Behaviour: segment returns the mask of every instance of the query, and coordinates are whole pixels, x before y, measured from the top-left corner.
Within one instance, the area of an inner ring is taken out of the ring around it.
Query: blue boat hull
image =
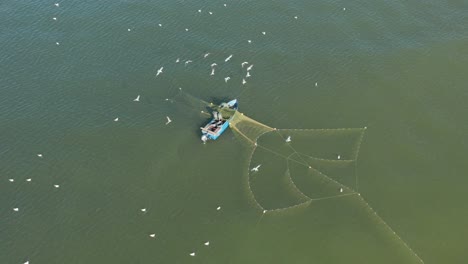
[[[227,120],[220,128],[217,132],[213,134],[211,133],[202,132],[202,134],[206,136],[209,139],[214,140],[218,139],[218,138],[229,126],[229,120]],[[214,119],[213,119],[209,122],[209,124],[213,124],[217,121]]]

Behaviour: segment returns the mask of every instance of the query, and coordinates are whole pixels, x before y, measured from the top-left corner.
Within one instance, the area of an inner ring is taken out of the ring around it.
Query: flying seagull
[[[166,125],[167,125],[173,121],[167,116],[166,115],[167,120]]]
[[[251,171],[253,171],[258,172],[260,167],[261,167],[261,164],[251,169]]]
[[[180,59],[178,58],[177,57],[176,63],[179,63]]]
[[[211,53],[206,53],[205,55],[204,53],[204,58],[208,57],[210,54]]]
[[[247,62],[242,62],[241,65],[242,68],[249,63]]]
[[[132,101],[137,102],[141,101],[140,100],[140,95],[139,95]]]
[[[53,4],[57,7],[59,7],[59,3],[57,3]]]
[[[247,71],[246,78],[251,77],[250,73],[248,72]]]
[[[232,57],[234,55],[232,55],[228,56],[225,60],[225,62],[229,61]]]
[[[185,63],[186,66],[187,64],[193,62],[191,60],[187,60]]]
[[[114,119],[115,122],[119,121],[119,118],[118,117]]]
[[[227,84],[228,80],[230,80],[230,77],[227,77],[225,78],[224,79]]]
[[[162,73],[163,72],[163,68],[165,67],[161,67],[157,72],[156,77]]]
[[[215,72],[215,69],[213,67],[210,75],[213,76]]]
[[[244,78],[242,81],[243,86],[244,85],[246,84],[246,80]]]
[[[254,65],[253,64],[251,65],[247,68],[247,71],[250,71],[253,67]]]
[[[212,67],[214,67],[218,65],[216,63],[212,63],[211,66]]]
[[[266,35],[266,32],[262,32],[263,35]]]

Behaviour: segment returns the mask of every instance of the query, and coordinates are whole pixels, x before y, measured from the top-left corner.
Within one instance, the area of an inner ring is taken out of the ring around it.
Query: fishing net
[[[391,239],[395,241],[398,246],[410,252],[415,261],[424,262],[409,246],[372,208],[359,193],[359,178],[356,171],[359,152],[366,128],[312,129],[279,129],[268,126],[251,118],[240,112],[236,111],[230,113],[230,127],[237,140],[248,150],[247,165],[242,176],[245,192],[251,205],[261,212],[260,220],[266,213],[270,214],[274,213],[281,214],[293,209],[305,208],[313,202],[332,199],[345,198],[355,201],[356,199],[367,212],[370,219]],[[198,111],[207,117],[211,116],[211,111],[221,111],[217,106],[224,100],[203,101],[180,90],[174,100]]]

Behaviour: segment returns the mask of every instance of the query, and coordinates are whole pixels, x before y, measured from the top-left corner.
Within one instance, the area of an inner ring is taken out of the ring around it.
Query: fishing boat
[[[237,98],[226,103],[222,103],[218,106],[214,108],[212,120],[205,125],[205,126],[200,128],[202,133],[201,140],[205,143],[209,140],[215,140],[229,127],[229,123],[234,114],[238,109],[238,105]]]

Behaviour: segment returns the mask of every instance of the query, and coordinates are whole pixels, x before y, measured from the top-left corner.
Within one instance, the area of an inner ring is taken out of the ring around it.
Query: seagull
[[[59,3],[57,3],[53,4],[57,7],[59,7]]]
[[[162,24],[158,24],[160,28],[161,26],[162,28]]]
[[[60,43],[58,42],[56,42],[56,45],[60,45]]]
[[[247,40],[249,44],[253,42],[251,40]]]
[[[167,120],[166,125],[167,125],[173,121],[167,116],[166,115]]]
[[[60,186],[56,184],[57,185],[54,185],[55,188],[59,188]]]
[[[141,208],[141,210],[140,208],[141,212],[146,212],[148,210],[145,208]]]
[[[38,157],[42,158],[44,156],[41,154],[37,154]]]
[[[156,234],[154,233],[148,235],[152,238],[155,238]]]
[[[215,72],[215,69],[213,67],[210,75],[213,76]]]
[[[204,53],[204,58],[208,57],[210,54],[211,53],[206,53],[205,55]]]
[[[342,157],[339,155],[336,157],[339,159]]]
[[[227,77],[225,78],[224,79],[227,84],[228,80],[230,80],[230,77]]]
[[[250,73],[248,72],[247,71],[246,78],[251,77]]]
[[[30,181],[33,179],[29,178],[25,180],[28,182],[32,182]]]
[[[244,85],[247,83],[244,78],[242,81],[243,86]]]
[[[249,63],[247,62],[242,62],[241,65],[242,68]]]
[[[224,8],[225,7],[228,5],[224,4]]]
[[[343,192],[343,188],[341,188],[339,190],[341,194]]]
[[[197,11],[200,13],[203,11],[200,9]]]
[[[24,262],[24,264],[29,264],[29,261],[25,261],[27,262]]]
[[[10,178],[9,180],[10,182],[14,182],[14,179]]]
[[[193,252],[189,254],[191,255],[189,256],[193,256],[192,257],[196,255],[195,252]]]
[[[180,59],[178,58],[176,61],[176,63],[179,63]]]
[[[120,121],[119,120],[118,116],[117,118],[114,119],[114,122]]]
[[[266,32],[262,32],[263,35],[266,35]]]
[[[157,72],[156,77],[162,73],[163,72],[163,68],[165,67],[161,67]]]
[[[58,19],[56,17],[52,17],[54,18],[52,19],[56,21]]]
[[[137,102],[141,101],[140,100],[140,95],[139,95],[132,101]]]
[[[212,63],[211,66],[212,67],[214,67],[218,65],[216,63]]]
[[[187,29],[186,27],[185,31],[189,31],[188,27]]]
[[[193,62],[191,60],[187,60],[185,63],[186,66],[187,64]]]
[[[251,169],[251,171],[253,171],[258,172],[260,167],[261,167],[261,164]]]
[[[19,211],[19,208],[13,208],[14,211],[17,212]]]
[[[218,211],[221,210],[221,206],[219,206],[215,209]]]
[[[263,214],[265,214],[267,211],[268,210],[263,210]]]
[[[130,27],[128,30],[129,31],[131,31]]]
[[[210,242],[208,241],[204,243],[204,245],[209,246]]]
[[[232,55],[228,56],[225,60],[225,62],[229,61],[232,57],[234,55]]]
[[[284,141],[288,142],[291,142],[291,136],[287,136],[289,137]]]
[[[345,9],[347,8],[343,8],[343,11],[347,10]]]
[[[213,14],[210,10],[209,14],[212,15]]]
[[[251,65],[247,68],[247,71],[250,71],[253,67],[254,65],[253,64]]]
[[[294,16],[295,19],[298,19],[298,16]]]
[[[316,88],[318,86],[318,82],[316,82],[315,85]]]

